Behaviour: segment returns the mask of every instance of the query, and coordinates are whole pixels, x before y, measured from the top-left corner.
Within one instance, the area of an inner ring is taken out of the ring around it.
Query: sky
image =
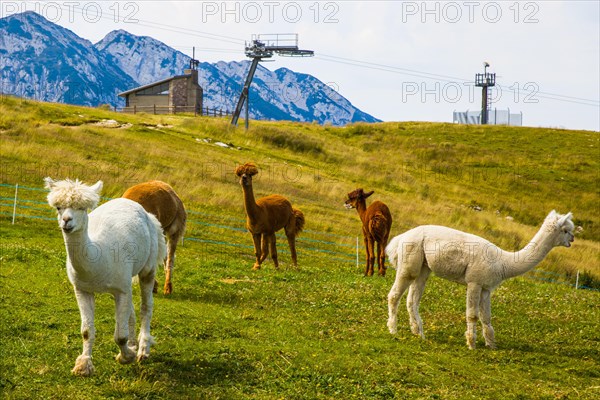
[[[313,58],[294,58],[277,56],[262,65],[272,70],[282,67],[312,75],[334,88],[360,109],[384,121],[419,121],[452,122],[453,111],[480,110],[482,89],[474,87],[475,73],[483,73],[485,61],[490,65],[486,72],[496,73],[496,87],[491,91],[492,108],[523,114],[523,125],[600,131],[600,1],[369,1],[196,1],[139,0],[135,1],[22,1],[0,0],[0,17],[31,10],[95,43],[113,30],[123,29],[136,35],[150,36],[191,56],[194,46],[196,59],[202,62],[245,60],[244,45],[256,34],[298,34],[299,48],[314,50]]]

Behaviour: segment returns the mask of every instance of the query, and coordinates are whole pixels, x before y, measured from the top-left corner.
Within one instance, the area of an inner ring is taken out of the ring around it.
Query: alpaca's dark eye
[[[58,211],[61,211],[61,207],[56,207],[57,212]]]

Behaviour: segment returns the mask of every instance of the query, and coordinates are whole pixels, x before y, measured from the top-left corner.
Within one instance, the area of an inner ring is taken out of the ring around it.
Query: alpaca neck
[[[92,273],[94,268],[92,261],[100,254],[95,254],[101,250],[93,243],[88,234],[87,225],[87,220],[82,229],[69,234],[63,233],[65,245],[70,262],[74,270],[82,274]]]
[[[366,225],[368,221],[366,221],[366,209],[367,209],[365,200],[363,199],[362,199],[357,202],[356,208],[363,225]]]
[[[251,222],[256,220],[258,216],[258,207],[254,197],[252,185],[242,185],[243,189],[244,197],[244,204],[247,216]]]
[[[545,257],[553,247],[552,235],[548,235],[546,227],[543,225],[533,238],[524,248],[517,252],[506,254],[504,262],[505,268],[505,278],[512,278],[523,274],[535,268]]]

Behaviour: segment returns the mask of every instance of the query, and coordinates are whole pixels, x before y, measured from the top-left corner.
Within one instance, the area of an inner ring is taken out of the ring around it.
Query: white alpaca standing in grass
[[[45,177],[46,188],[51,190],[47,198],[49,204],[57,209],[59,225],[62,230],[67,252],[66,266],[69,279],[73,285],[81,316],[81,332],[83,339],[83,352],[77,359],[72,372],[77,375],[88,376],[93,374],[92,349],[95,338],[94,313],[95,305],[94,292],[106,292],[114,295],[116,307],[116,324],[114,339],[121,351],[115,359],[122,364],[134,362],[136,355],[135,315],[132,299],[132,277],[138,276],[141,290],[141,322],[137,360],[148,358],[153,339],[149,332],[153,308],[152,292],[156,268],[166,256],[166,246],[160,223],[154,216],[146,212],[139,203],[126,199],[114,199],[97,208],[88,215],[87,210],[95,208],[99,200],[103,182],[88,186],[77,180],[56,181]]]
[[[474,349],[476,342],[476,326],[478,317],[481,321],[486,347],[495,348],[494,331],[491,324],[491,293],[504,280],[521,275],[531,270],[542,261],[551,249],[558,246],[569,247],[574,240],[572,214],[560,215],[553,210],[546,218],[540,229],[528,245],[518,252],[503,251],[495,245],[480,237],[442,226],[419,226],[392,239],[386,249],[391,264],[397,271],[395,282],[388,295],[389,318],[387,323],[390,333],[395,334],[397,330],[397,315],[399,301],[408,287],[407,307],[410,318],[411,332],[424,338],[422,323],[418,309],[427,279],[431,271],[443,278],[467,285],[466,315],[467,323],[466,340],[470,349]]]

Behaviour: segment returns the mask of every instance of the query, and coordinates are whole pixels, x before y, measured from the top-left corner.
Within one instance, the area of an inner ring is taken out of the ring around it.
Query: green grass
[[[497,290],[493,298],[494,324],[497,332],[498,350],[484,350],[481,337],[476,351],[468,351],[464,338],[464,287],[436,278],[430,280],[421,306],[427,340],[423,341],[410,334],[405,310],[401,309],[399,334],[393,338],[386,330],[386,296],[392,278],[365,278],[353,267],[333,268],[325,262],[306,263],[301,270],[274,271],[269,262],[261,272],[249,271],[251,259],[224,250],[218,254],[208,254],[204,248],[188,244],[179,250],[172,297],[157,294],[152,328],[158,341],[149,360],[141,365],[122,366],[113,361],[118,349],[112,340],[114,309],[109,295],[97,295],[97,340],[93,352],[97,373],[88,379],[71,376],[70,371],[81,347],[77,305],[64,270],[64,247],[53,222],[35,223],[27,220],[14,227],[3,220],[1,316],[1,386],[3,398],[18,399],[41,398],[69,399],[110,398],[225,398],[458,398],[593,398],[598,395],[600,350],[598,293],[551,284],[542,284],[521,277],[507,282]]]
[[[358,187],[376,191],[374,197],[388,203],[394,218],[393,235],[421,223],[443,224],[478,234],[511,251],[527,243],[549,210],[572,211],[582,229],[571,249],[554,249],[538,268],[570,277],[578,270],[592,287],[600,282],[598,132],[420,123],[357,124],[342,128],[280,122],[252,122],[250,131],[229,128],[227,119],[181,116],[123,115],[104,110],[34,102],[5,97],[0,99],[1,183],[41,188],[43,176],[79,178],[91,183],[100,178],[105,182],[104,196],[118,197],[128,186],[150,178],[171,182],[193,215],[186,236],[220,242],[216,244],[188,241],[179,249],[172,297],[157,294],[152,329],[158,341],[146,363],[121,367],[114,359],[118,347],[113,343],[114,305],[109,295],[97,295],[96,321],[97,339],[94,349],[95,376],[85,380],[69,374],[81,349],[78,308],[64,269],[65,249],[56,222],[19,217],[11,226],[12,202],[3,199],[0,209],[0,397],[10,399],[169,398],[178,399],[423,398],[456,399],[597,398],[600,394],[599,293],[520,277],[506,282],[493,294],[492,307],[498,350],[485,349],[480,335],[476,352],[465,345],[465,287],[431,277],[420,307],[427,338],[424,342],[410,334],[407,312],[401,307],[398,336],[391,336],[386,329],[387,310],[386,297],[394,276],[362,278],[362,268],[324,251],[314,252],[315,240],[347,241],[351,246],[361,227],[356,212],[342,209],[346,193]],[[284,245],[279,246],[283,270],[274,271],[269,261],[260,272],[253,272],[249,234],[216,226],[243,227],[242,192],[232,171],[237,163],[255,161],[261,169],[254,186],[257,196],[281,192],[307,215],[307,231],[299,240],[299,270],[288,269],[290,261]],[[43,204],[45,192],[22,190],[24,214],[53,217],[52,209]],[[95,124],[104,119],[116,119],[124,128],[105,128]],[[10,200],[15,188],[2,186],[0,196]],[[234,144],[235,150],[214,146],[214,141]]]

